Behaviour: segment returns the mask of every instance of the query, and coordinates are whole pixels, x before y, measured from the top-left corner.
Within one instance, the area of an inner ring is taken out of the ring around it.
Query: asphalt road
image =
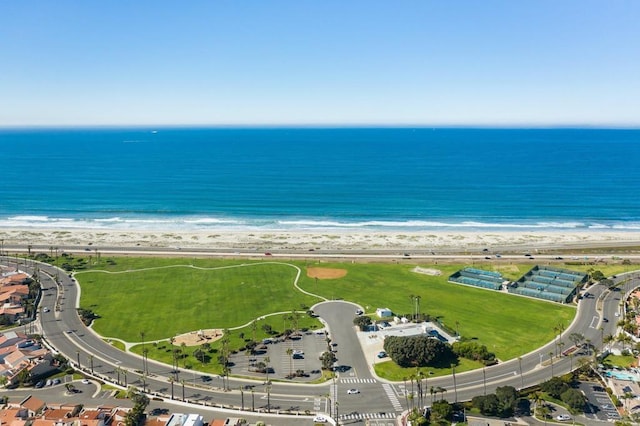
[[[372,376],[352,325],[357,305],[346,302],[327,302],[317,305],[314,309],[327,324],[331,338],[337,343],[338,365],[346,365],[351,368],[339,373],[335,382],[321,385],[302,385],[273,382],[270,387],[262,382],[231,379],[231,391],[223,391],[220,378],[207,383],[199,383],[197,372],[181,369],[174,384],[169,383],[168,378],[174,376],[169,365],[148,361],[148,375],[142,375],[142,358],[136,355],[122,352],[108,344],[81,323],[76,311],[79,295],[77,285],[67,274],[52,266],[35,262],[20,260],[19,268],[32,273],[36,264],[41,273],[41,282],[44,289],[41,305],[51,308],[51,312],[41,313],[40,322],[42,333],[50,345],[86,370],[92,370],[95,376],[118,382],[123,386],[132,385],[143,388],[151,395],[157,394],[166,399],[183,399],[193,404],[251,410],[277,412],[295,411],[326,412],[348,419],[385,418],[406,408],[406,390],[400,385],[377,380]],[[577,317],[561,337],[534,351],[519,358],[480,370],[439,378],[425,378],[423,389],[441,387],[447,390],[444,397],[450,401],[468,400],[476,395],[493,392],[497,386],[527,387],[568,371],[578,363],[578,359],[589,355],[580,355],[573,357],[550,357],[550,353],[555,354],[558,342],[564,343],[563,350],[571,346],[568,336],[575,332],[581,333],[597,347],[601,347],[602,336],[615,332],[615,313],[625,292],[640,284],[635,272],[619,292],[608,291],[601,286],[594,286],[588,291],[595,297],[581,299]],[[348,388],[358,388],[362,393],[354,395],[345,394]],[[245,385],[254,385],[253,392],[238,390]],[[617,280],[624,280],[626,276],[620,275]],[[609,318],[610,322],[603,322],[601,318]],[[425,395],[424,401],[428,404],[430,399]],[[2,263],[11,263],[5,258]]]

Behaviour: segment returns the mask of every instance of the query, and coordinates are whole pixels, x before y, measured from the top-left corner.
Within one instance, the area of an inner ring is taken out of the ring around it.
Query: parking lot
[[[584,382],[580,384],[580,390],[583,391],[587,399],[587,406],[585,410],[585,415],[589,418],[596,418],[603,421],[613,421],[618,420],[621,418],[617,410],[609,396],[603,387],[598,382]]]
[[[257,346],[253,355],[242,352],[231,355],[230,360],[233,364],[230,369],[234,375],[258,377],[266,380],[267,373],[259,371],[268,368],[268,378],[284,379],[288,376],[294,375],[292,380],[298,382],[307,382],[315,380],[321,377],[321,362],[319,358],[327,349],[326,337],[324,331],[308,331],[296,337],[286,339],[280,338],[268,339]],[[291,356],[286,352],[291,349]]]

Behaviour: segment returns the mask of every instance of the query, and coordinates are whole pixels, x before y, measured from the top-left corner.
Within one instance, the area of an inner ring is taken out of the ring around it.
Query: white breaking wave
[[[371,220],[355,221],[305,218],[293,219],[205,217],[192,216],[124,217],[120,216],[112,217],[86,218],[55,217],[40,215],[21,215],[0,219],[0,228],[67,229],[99,229],[189,231],[205,230],[274,231],[307,230],[315,231],[322,230],[360,230],[372,231],[396,230],[409,231],[450,230],[481,231],[488,232],[492,230],[501,231],[552,230],[557,231],[568,230],[589,230],[595,232],[602,230],[636,231],[640,229],[640,222],[618,222],[612,223],[572,221],[504,222],[461,221],[399,220]]]

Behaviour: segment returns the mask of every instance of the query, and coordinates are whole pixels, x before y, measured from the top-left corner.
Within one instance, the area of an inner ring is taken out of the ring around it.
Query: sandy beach
[[[165,232],[157,230],[49,229],[0,229],[0,235],[5,251],[13,247],[26,247],[30,244],[34,249],[65,248],[148,248],[229,250],[258,251],[314,251],[318,250],[338,252],[369,251],[414,251],[443,253],[447,252],[460,253],[477,251],[486,248],[494,252],[504,251],[612,247],[640,246],[640,232],[585,231],[567,232],[454,232],[450,231],[406,232],[396,232],[328,231],[324,232],[286,231],[213,231]]]

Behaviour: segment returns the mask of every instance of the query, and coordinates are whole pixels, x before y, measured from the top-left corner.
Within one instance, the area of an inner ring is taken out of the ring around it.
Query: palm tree
[[[416,296],[412,294],[410,294],[409,297],[411,301],[412,311],[412,316],[414,320],[415,318],[415,298]]]
[[[176,348],[172,350],[173,360],[173,371],[175,375],[176,380],[177,380],[178,370],[178,355],[180,354],[181,350]]]
[[[553,362],[553,352],[549,352],[549,356],[551,363],[551,377],[555,376],[554,375]]]
[[[171,400],[175,399],[174,398],[174,384],[175,380],[171,377],[169,377],[168,380],[171,386]]]
[[[143,372],[145,372],[145,374],[148,374],[148,367],[147,363],[148,357],[148,348],[143,348],[143,368],[144,366]]]
[[[613,335],[609,334],[603,337],[603,343],[607,344],[609,348],[609,351],[611,348],[611,342],[612,344],[615,340],[615,338]]]
[[[429,390],[431,397],[431,402],[432,406],[434,402],[434,394],[438,393],[437,392],[432,385],[429,389]]]
[[[405,391],[404,391],[406,406],[407,406],[407,410],[409,410],[408,394],[407,389],[406,382],[407,378],[406,376],[404,377],[403,378],[404,387]]]
[[[254,319],[251,323],[252,337],[254,342],[256,342],[257,321],[257,320]]]
[[[545,423],[546,425],[546,418],[549,410],[546,406],[545,401],[539,391],[530,395],[531,400],[534,404],[534,414],[543,417]]]
[[[454,388],[454,402],[457,403],[457,387],[455,371],[455,364],[451,364],[453,380]]]
[[[299,322],[300,314],[294,309],[292,311],[290,316],[291,324],[293,330],[293,334],[296,334],[298,330],[299,326]]]
[[[293,350],[290,346],[286,351],[287,354],[289,358],[290,368],[290,372],[289,376],[292,377],[292,358]]]
[[[418,403],[421,408],[423,405],[423,385],[422,387],[423,372],[418,368],[417,367],[416,376],[416,380],[418,387],[418,391],[419,401]]]
[[[145,331],[143,330],[141,331],[140,332],[141,341],[142,345],[143,361],[143,372],[146,372],[145,352]]]
[[[413,398],[415,394],[414,391],[414,379],[416,379],[416,375],[411,374],[409,377],[411,384],[411,393],[410,397],[412,404],[411,409],[413,409],[414,405]]]
[[[271,385],[267,385],[266,387],[267,393],[267,410],[269,414],[270,412],[270,397]]]
[[[269,383],[269,372],[270,368],[269,366],[270,360],[270,356],[269,358],[268,356],[264,358],[264,362],[266,366],[265,368],[266,376],[266,382]]]
[[[183,363],[184,368],[186,368],[186,364],[187,362],[188,356],[186,352],[186,344],[185,342],[181,342],[180,346],[182,351]]]

